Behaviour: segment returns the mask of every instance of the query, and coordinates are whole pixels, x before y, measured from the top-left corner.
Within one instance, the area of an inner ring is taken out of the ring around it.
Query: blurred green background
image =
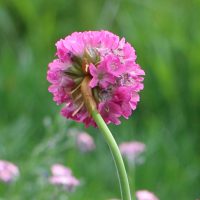
[[[52,95],[47,91],[48,85],[46,78],[47,65],[54,58],[56,41],[75,31],[107,29],[122,37],[123,36],[135,47],[138,57],[137,61],[142,66],[146,73],[145,80],[145,89],[141,93],[141,100],[137,109],[129,120],[123,120],[120,126],[110,126],[118,143],[131,140],[139,140],[146,144],[145,162],[136,168],[136,189],[147,189],[153,192],[162,200],[193,200],[200,197],[200,95],[200,1],[196,0],[109,0],[87,0],[83,1],[73,0],[20,0],[0,0],[0,158],[14,162],[20,167],[21,177],[13,184],[0,183],[0,200],[28,200],[65,199],[68,195],[70,200],[102,200],[120,196],[116,174],[109,150],[99,131],[93,128],[85,129],[83,125],[65,120],[59,114],[60,108],[52,100]],[[73,194],[68,194],[46,183],[50,172],[50,166],[56,161],[72,168],[74,175],[82,181],[82,185]],[[76,148],[70,147],[67,134],[71,127],[87,131],[94,137],[97,147],[95,151],[88,154],[82,154]]]

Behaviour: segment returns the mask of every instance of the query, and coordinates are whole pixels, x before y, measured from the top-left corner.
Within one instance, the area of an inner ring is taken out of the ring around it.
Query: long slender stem
[[[126,171],[122,157],[117,144],[115,140],[103,119],[96,109],[91,112],[92,116],[99,128],[102,132],[105,139],[109,146],[114,159],[118,174],[120,185],[122,200],[131,200],[131,196],[130,191],[128,179],[126,172]]]
[[[135,196],[136,190],[135,185],[136,187],[135,173],[136,175],[135,170],[136,170],[135,166],[135,163],[131,162],[128,161],[126,166],[127,166],[128,177],[129,179],[129,184],[133,195],[134,194]]]

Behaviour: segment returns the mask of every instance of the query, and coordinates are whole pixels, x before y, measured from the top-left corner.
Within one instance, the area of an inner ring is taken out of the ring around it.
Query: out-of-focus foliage
[[[51,164],[59,162],[71,167],[75,176],[82,180],[82,184],[74,193],[69,195],[69,200],[101,200],[120,196],[113,162],[108,148],[98,130],[91,128],[87,131],[94,137],[97,144],[97,150],[88,154],[82,154],[73,148],[67,135],[70,129],[74,127],[84,129],[83,125],[68,121],[59,116],[60,107],[56,106],[47,90],[48,85],[46,78],[47,64],[54,58],[56,41],[75,31],[107,29],[127,39],[136,49],[138,56],[138,62],[146,70],[145,83],[145,89],[141,95],[141,102],[130,120],[124,120],[120,126],[110,126],[118,142],[136,139],[145,143],[147,147],[144,164],[139,166],[136,171],[136,188],[152,190],[161,200],[184,200],[200,198],[200,161],[199,157],[200,109],[200,16],[200,2],[196,0],[167,0],[101,0],[97,1],[91,0],[80,1],[76,0],[33,0],[0,0],[0,159],[10,160],[19,166],[21,175],[15,184],[6,185],[0,182],[0,200],[45,199],[66,199],[67,193],[52,186],[47,183]]]

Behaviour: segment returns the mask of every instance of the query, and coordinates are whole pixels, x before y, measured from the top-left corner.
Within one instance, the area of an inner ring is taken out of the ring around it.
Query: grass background
[[[138,56],[137,60],[146,72],[145,81],[145,88],[141,95],[141,101],[137,109],[129,120],[123,120],[120,126],[110,126],[118,143],[123,141],[136,140],[144,142],[147,146],[144,164],[137,167],[136,184],[136,189],[147,189],[154,192],[161,200],[193,200],[200,197],[200,150],[199,146],[200,136],[200,21],[199,13],[200,5],[199,0],[101,0],[97,1],[91,0],[33,0],[0,0],[0,158],[14,162],[20,167],[21,177],[15,183],[8,185],[0,182],[0,200],[27,200],[66,199],[67,197],[71,200],[101,200],[113,197],[120,197],[114,165],[108,148],[98,130],[91,128],[86,130],[94,137],[97,147],[94,152],[87,154],[82,154],[75,148],[71,147],[73,143],[67,135],[71,128],[78,128],[85,131],[84,126],[64,119],[59,115],[60,107],[56,106],[47,90],[48,84],[46,79],[47,64],[54,58],[56,41],[75,31],[94,30],[106,29],[126,38],[136,49]],[[75,193],[69,194],[62,190],[47,184],[50,166],[55,162],[59,162],[72,168],[75,176],[81,180],[82,184]]]

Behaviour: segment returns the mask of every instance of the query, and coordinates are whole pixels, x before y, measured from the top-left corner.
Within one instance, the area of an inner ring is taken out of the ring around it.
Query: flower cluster
[[[80,184],[79,180],[78,180],[72,175],[72,171],[68,168],[60,164],[54,164],[51,168],[52,175],[49,179],[49,182],[52,184],[56,185],[60,185],[64,186],[65,189],[69,191],[73,191],[77,185],[78,186]]]
[[[89,31],[85,32],[76,32],[68,36],[64,39],[59,40],[56,44],[57,50],[56,56],[59,57],[49,64],[47,75],[47,79],[51,84],[49,90],[53,95],[53,100],[59,104],[65,104],[65,105],[61,112],[64,117],[85,123],[86,126],[93,125],[95,126],[95,123],[88,112],[81,91],[81,83],[85,77],[89,77],[90,81],[88,86],[92,89],[92,93],[98,110],[102,116],[106,123],[120,124],[119,117],[124,116],[123,117],[128,118],[136,107],[139,97],[138,92],[143,89],[143,78],[144,72],[136,62],[136,56],[134,48],[123,38],[122,39],[110,32],[106,31]]]
[[[6,183],[11,182],[18,176],[19,176],[19,170],[17,166],[10,162],[2,160],[0,160],[0,181],[2,181]]]

